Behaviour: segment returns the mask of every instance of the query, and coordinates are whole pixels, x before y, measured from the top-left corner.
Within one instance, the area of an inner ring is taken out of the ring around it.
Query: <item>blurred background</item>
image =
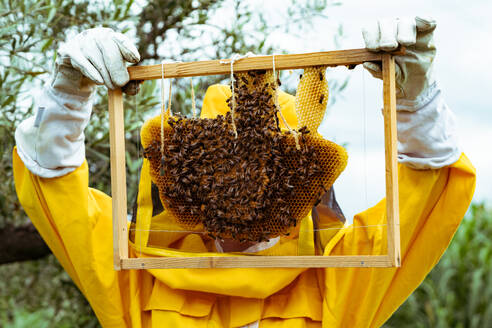
[[[438,50],[436,74],[449,105],[456,115],[462,147],[477,168],[477,187],[473,204],[448,250],[432,272],[385,326],[390,327],[492,327],[492,207],[492,172],[488,170],[492,162],[488,142],[492,141],[492,108],[486,94],[492,91],[492,68],[486,61],[492,24],[488,16],[492,11],[492,3],[485,1],[414,0],[404,1],[375,0],[370,2],[353,0],[334,1],[310,0],[299,1],[215,0],[108,1],[68,0],[37,1],[33,0],[0,0],[0,308],[0,327],[99,327],[98,322],[86,301],[39,237],[18,203],[13,183],[11,154],[14,144],[14,133],[16,125],[33,112],[36,90],[47,82],[56,57],[56,50],[61,42],[87,28],[106,26],[125,33],[137,42],[144,64],[160,63],[164,59],[185,61],[228,58],[235,53],[275,54],[357,48],[364,47],[360,31],[363,25],[378,18],[419,15],[430,15],[437,19],[436,42]],[[349,152],[349,165],[335,185],[338,200],[348,218],[379,201],[384,195],[384,162],[381,109],[382,105],[381,83],[358,67],[351,71],[341,68],[328,70],[330,89],[329,107],[320,131],[326,137],[346,146]],[[155,115],[160,109],[159,83],[148,80],[137,97],[126,97],[127,165],[129,206],[134,201],[141,158],[138,143],[138,132],[145,118]],[[86,151],[91,173],[90,186],[110,193],[107,99],[104,88],[99,88],[91,122],[86,131]],[[173,80],[173,110],[189,115],[191,109],[189,80]],[[208,85],[228,82],[226,75],[193,79],[199,108]],[[281,77],[285,91],[294,93],[301,71],[284,72]]]

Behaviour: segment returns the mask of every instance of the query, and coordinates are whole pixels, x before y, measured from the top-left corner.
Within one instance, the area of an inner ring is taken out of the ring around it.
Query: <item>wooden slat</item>
[[[390,55],[383,55],[382,61],[383,69],[384,126],[385,139],[386,189],[387,223],[388,255],[394,265],[398,267],[401,265],[400,242],[399,209],[398,184],[397,151],[396,103],[395,86],[395,63],[394,58]]]
[[[113,217],[113,237],[114,259],[114,266],[115,270],[121,270],[121,260],[128,258],[128,243],[127,210],[126,177],[124,122],[123,100],[121,88],[114,90],[109,90],[108,96],[108,100],[110,127],[110,152],[111,174],[112,207]]]
[[[393,266],[391,259],[386,255],[367,255],[363,256],[261,256],[201,257],[154,258],[130,258],[122,260],[122,269],[146,269],[169,268],[236,268],[259,267],[297,268],[326,267],[389,267]]]
[[[335,51],[297,54],[275,55],[275,66],[277,70],[290,69],[296,69],[314,66],[321,66],[357,65],[369,61],[381,61],[382,53],[378,53],[370,52],[365,49],[352,49]],[[218,60],[175,63],[164,64],[164,76],[167,78],[226,74],[230,74],[230,63],[228,59],[226,60]],[[272,69],[272,56],[256,56],[254,57],[244,58],[234,63],[234,71],[243,71],[263,69]],[[151,65],[147,66],[133,66],[128,68],[131,80],[141,80],[160,79],[162,76],[162,65]],[[391,54],[400,54],[404,53],[405,49],[401,48]]]

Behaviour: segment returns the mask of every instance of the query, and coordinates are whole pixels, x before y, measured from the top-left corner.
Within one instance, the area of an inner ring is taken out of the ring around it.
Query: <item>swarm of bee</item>
[[[226,239],[230,238],[241,241],[264,241],[279,235],[286,235],[306,215],[323,192],[329,188],[346,164],[346,153],[337,145],[311,135],[306,126],[298,130],[298,146],[292,134],[280,130],[274,98],[275,86],[272,71],[261,70],[235,74],[235,112],[211,119],[192,119],[181,117],[166,117],[163,153],[161,148],[160,131],[160,117],[148,121],[142,130],[142,142],[144,146],[144,156],[150,163],[152,180],[158,187],[161,200],[165,207],[182,226],[192,228],[201,223],[211,238]],[[334,154],[328,163],[321,157],[328,150]],[[236,136],[232,127],[233,119],[237,132]],[[232,108],[231,97],[228,102]]]

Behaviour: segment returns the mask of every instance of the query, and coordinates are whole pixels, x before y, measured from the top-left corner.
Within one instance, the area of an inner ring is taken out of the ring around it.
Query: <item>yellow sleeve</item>
[[[106,327],[125,327],[129,321],[124,314],[127,306],[120,290],[120,281],[127,273],[117,272],[113,270],[112,237],[107,232],[112,231],[111,210],[111,198],[103,193],[88,187],[88,167],[86,162],[72,173],[56,178],[42,178],[33,174],[26,168],[14,148],[13,161],[15,185],[19,200],[28,216],[61,264],[90,303],[102,325]]]
[[[399,190],[400,204],[401,250],[402,260],[400,268],[365,268],[325,269],[323,311],[323,327],[380,327],[418,286],[438,261],[448,246],[464,215],[471,201],[475,186],[475,169],[463,153],[461,157],[454,165],[437,170],[414,170],[399,164]],[[325,249],[325,255],[381,254],[386,251],[386,227],[375,229],[354,229],[352,225],[339,232],[330,242]],[[385,200],[354,218],[354,225],[379,225],[385,223]]]

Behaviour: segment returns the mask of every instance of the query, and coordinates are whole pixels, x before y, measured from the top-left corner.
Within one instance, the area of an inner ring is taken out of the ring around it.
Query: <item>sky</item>
[[[484,1],[417,0],[405,1],[376,0],[370,1],[344,0],[340,6],[330,7],[326,13],[330,19],[314,21],[315,28],[304,36],[302,40],[290,38],[285,35],[272,36],[276,43],[290,52],[304,52],[359,48],[364,46],[360,30],[363,26],[379,18],[422,15],[435,17],[438,25],[435,34],[437,56],[435,64],[436,78],[441,86],[447,103],[456,116],[461,148],[471,160],[477,170],[477,184],[474,200],[492,202],[492,153],[490,145],[492,141],[492,106],[488,94],[492,92],[492,66],[487,61],[492,45],[492,21],[489,17],[492,13],[492,2]],[[337,198],[348,218],[374,204],[384,196],[384,171],[383,124],[380,112],[382,105],[381,82],[373,78],[360,67],[350,72],[342,68],[329,73],[333,77],[351,77],[348,86],[336,99],[320,128],[320,133],[332,140],[346,144],[349,155],[349,163],[345,171],[335,184]],[[284,4],[279,0],[266,2],[254,0],[250,2],[275,14],[275,8]],[[337,47],[332,41],[337,24],[343,24],[344,36]]]

